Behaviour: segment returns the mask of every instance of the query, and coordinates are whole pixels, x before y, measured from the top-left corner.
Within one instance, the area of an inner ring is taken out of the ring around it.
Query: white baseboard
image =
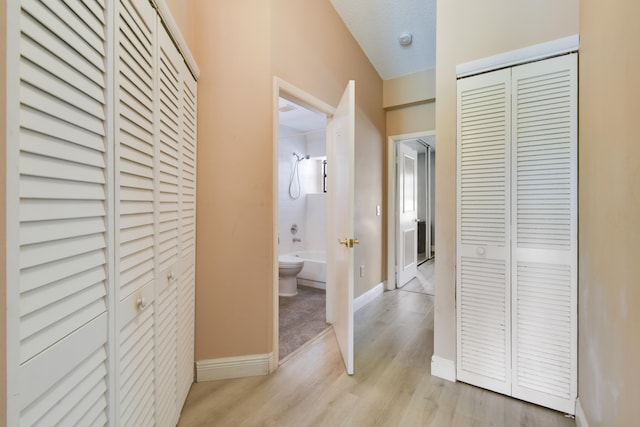
[[[202,382],[222,379],[237,378],[252,376],[268,375],[275,368],[273,353],[263,354],[214,359],[202,360],[196,362],[196,382]]]
[[[354,312],[355,312],[367,305],[377,297],[381,295],[384,291],[384,283],[380,283],[373,288],[358,297],[354,301]]]
[[[576,422],[577,427],[589,427],[585,412],[584,411],[580,401],[580,400],[579,396],[576,400],[575,416]]]
[[[313,280],[305,279],[301,278],[297,278],[297,283],[298,285],[310,287],[318,289],[326,290],[326,283]]]
[[[442,358],[433,354],[431,364],[431,375],[453,382],[456,382],[456,369],[455,362],[451,360]]]

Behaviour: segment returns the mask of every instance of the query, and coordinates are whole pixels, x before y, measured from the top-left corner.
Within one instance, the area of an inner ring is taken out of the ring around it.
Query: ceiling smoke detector
[[[404,32],[406,33],[402,33],[398,36],[398,40],[401,46],[407,46],[411,44],[412,42],[412,34],[410,33]]]

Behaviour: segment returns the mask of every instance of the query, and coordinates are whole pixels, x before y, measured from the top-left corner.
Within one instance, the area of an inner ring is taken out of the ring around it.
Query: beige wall
[[[193,23],[195,18],[194,13],[194,8],[190,2],[181,0],[164,0],[170,10],[173,19],[180,29],[180,31],[186,42],[193,54],[193,49],[196,42],[197,34],[197,27]]]
[[[383,108],[395,108],[402,106],[434,100],[436,87],[435,76],[435,68],[396,78],[383,81]]]
[[[383,81],[383,106],[386,110],[386,118],[387,136],[433,130],[435,129],[435,99],[436,93],[435,69],[431,69],[401,77]]]
[[[382,203],[382,161],[385,126],[382,106],[382,82],[327,0],[296,1],[286,0],[261,1],[247,0],[240,2],[193,0],[186,2],[172,0],[167,2],[171,10],[180,10],[174,17],[181,28],[194,28],[185,35],[201,71],[198,87],[199,116],[198,139],[196,318],[196,360],[272,352],[272,280],[274,276],[273,205],[272,130],[272,80],[275,75],[331,105],[336,105],[349,79],[356,79],[356,235],[363,243],[356,248],[356,265],[366,265],[367,275],[356,280],[356,296],[382,282],[382,216],[375,217],[375,206]]]
[[[230,356],[267,353],[271,350],[272,282],[272,188],[271,169],[272,122],[271,118],[272,86],[270,63],[271,47],[269,38],[271,9],[268,2],[257,0],[245,0],[241,2],[217,1],[193,1],[197,37],[192,49],[201,71],[198,86],[197,254],[196,265],[196,360]]]
[[[387,133],[388,136],[399,135],[424,131],[433,131],[436,127],[435,119],[436,107],[435,100],[414,105],[394,109],[388,110],[386,115]]]
[[[452,0],[438,3],[437,17],[436,100],[437,155],[436,160],[436,211],[437,225],[434,238],[437,243],[437,254],[435,268],[435,319],[434,354],[452,361],[456,360],[455,270],[456,248],[456,79],[455,65],[578,33],[578,0],[568,0],[560,2],[553,0],[541,0],[534,2],[494,0],[480,2],[473,0]]]
[[[3,426],[6,422],[6,141],[5,141],[6,135],[6,6],[4,1],[0,10],[0,113],[0,134],[5,142],[0,147],[0,344],[0,425]]]
[[[637,19],[640,14],[640,3],[636,1],[614,0],[603,2],[596,0],[582,0],[580,6],[580,34],[579,132],[580,138],[579,163],[579,207],[580,213],[579,236],[579,396],[590,427],[636,426],[639,421],[640,371],[640,267],[638,246],[640,239],[640,107],[638,100],[640,89],[640,49],[638,42],[640,35]]]

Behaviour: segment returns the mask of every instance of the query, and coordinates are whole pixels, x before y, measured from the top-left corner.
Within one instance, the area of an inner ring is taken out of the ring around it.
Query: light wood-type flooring
[[[403,286],[402,285],[401,290],[423,293],[434,296],[434,287],[435,283],[434,278],[434,265],[435,259],[433,258],[424,262],[417,267],[417,275]]]
[[[430,376],[430,361],[433,351],[433,297],[422,293],[395,290],[386,292],[356,313],[355,375],[347,376],[332,329],[317,338],[285,362],[271,375],[193,384],[179,423],[179,427],[198,426],[342,426],[365,427],[373,426],[546,427],[575,426],[575,422],[556,412],[461,383],[453,383]]]

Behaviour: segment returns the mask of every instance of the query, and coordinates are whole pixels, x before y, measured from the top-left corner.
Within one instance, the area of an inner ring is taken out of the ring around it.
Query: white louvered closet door
[[[178,406],[182,408],[194,379],[194,343],[195,283],[196,195],[197,113],[197,87],[196,82],[187,67],[183,65],[181,72],[182,86],[182,141],[180,200],[180,263],[178,281],[178,335],[177,345],[178,353],[177,368]]]
[[[512,174],[514,184],[512,188],[513,211],[512,215],[513,353],[513,396],[569,413],[573,413],[577,390],[577,53],[512,68],[513,106],[513,151]]]
[[[574,413],[577,393],[577,53],[461,79],[458,83],[458,263],[457,294],[458,334],[458,379],[470,383],[568,413]]]
[[[458,188],[457,307],[458,332],[457,337],[457,376],[459,380],[507,394],[511,391],[510,273],[509,254],[510,134],[510,111],[511,99],[510,70],[503,70],[458,81]]]
[[[117,368],[118,372],[118,424],[124,426],[136,426],[153,425],[156,411],[155,396],[155,368],[156,348],[154,332],[155,292],[155,222],[154,105],[155,99],[154,76],[156,13],[147,0],[123,0],[118,3],[117,13],[116,82],[118,104],[116,157],[117,203],[115,208],[119,231],[116,235],[117,292],[118,348]]]
[[[107,32],[107,4],[99,0],[44,2],[27,0],[8,4],[8,86],[9,137],[6,142],[9,171],[7,193],[7,254],[7,426],[48,425],[104,425],[108,418],[108,277],[112,268],[107,250],[112,232],[109,165],[110,157],[108,100],[110,96],[106,67],[110,60]]]
[[[158,411],[156,421],[157,426],[175,426],[179,415],[177,404],[177,348],[178,296],[180,221],[181,122],[182,82],[181,78],[182,58],[167,33],[162,28],[158,35],[158,60],[157,64],[158,82],[158,113],[156,148],[157,161],[156,190],[156,198],[158,217],[158,234],[157,257],[158,266],[156,331],[157,343],[157,397]]]

